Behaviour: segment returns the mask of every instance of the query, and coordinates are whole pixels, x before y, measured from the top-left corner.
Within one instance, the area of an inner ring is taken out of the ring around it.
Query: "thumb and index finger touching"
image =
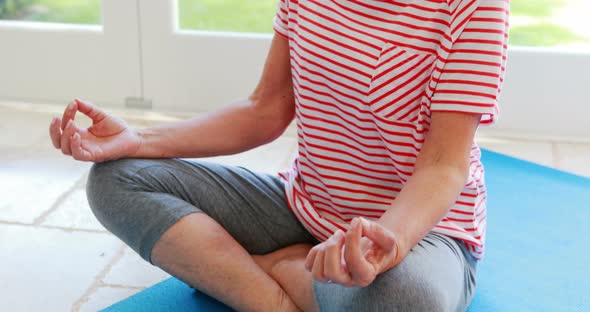
[[[386,251],[392,251],[395,247],[396,241],[395,237],[392,232],[388,230],[377,222],[367,220],[361,217],[359,217],[354,219],[349,230],[348,231],[354,230],[355,224],[360,228],[359,231],[360,233],[359,238],[366,237],[378,245],[378,246]]]
[[[104,119],[107,115],[103,110],[88,102],[78,99],[73,100],[75,101],[73,102],[77,104],[77,110],[79,111],[90,118],[93,122],[98,122]]]
[[[62,117],[54,117],[50,125],[50,137],[55,148],[60,149],[67,155],[71,154],[70,145],[70,136],[72,136],[79,131],[78,130],[74,123],[75,118],[78,111],[87,116],[95,123],[99,122],[106,117],[106,113],[92,104],[76,98],[74,101],[70,102],[64,111]],[[71,123],[70,127],[67,126]]]
[[[386,251],[391,251],[395,248],[396,242],[395,237],[392,232],[388,230],[377,222],[372,222],[363,218],[359,218],[361,224],[362,232],[362,236],[371,239],[375,243],[381,248]]]
[[[69,123],[74,121],[78,111],[87,116],[95,123],[99,122],[106,117],[106,113],[99,108],[88,102],[79,99],[75,99],[74,101],[70,102],[64,111],[61,120],[56,116],[52,122],[53,123],[58,123],[59,120],[61,131],[64,131]]]
[[[349,240],[344,244],[351,248],[357,249],[360,248],[360,238],[365,237],[369,239],[382,249],[387,252],[393,251],[397,243],[394,234],[379,223],[375,222],[360,217],[353,219],[351,226],[347,232],[346,238]]]
[[[87,116],[95,122],[102,120],[107,115],[104,111],[92,104],[77,98],[70,102],[64,111],[62,118],[62,130],[64,129],[69,121],[75,119],[75,116],[78,111]]]
[[[71,103],[69,104],[67,108],[64,112],[63,121],[62,125],[65,126],[69,120],[66,120],[66,118],[74,119],[76,112],[80,112],[90,118],[94,122],[98,122],[106,117],[106,113],[102,110],[94,105],[88,102],[84,101],[80,99],[76,99]]]
[[[343,252],[347,267],[353,279],[362,285],[366,285],[372,282],[375,277],[374,266],[376,264],[371,262],[362,255],[361,238],[365,237],[369,239],[386,252],[392,252],[396,246],[396,242],[393,233],[377,222],[373,222],[362,218],[355,218],[351,224],[351,226],[346,235],[345,244]]]

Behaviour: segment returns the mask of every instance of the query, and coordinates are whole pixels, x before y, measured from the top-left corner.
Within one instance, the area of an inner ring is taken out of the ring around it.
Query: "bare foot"
[[[272,273],[274,266],[280,262],[303,258],[304,260],[309,252],[309,250],[314,246],[309,244],[296,244],[275,251],[265,255],[252,255],[253,259],[266,273],[272,276]]]
[[[304,263],[308,253],[313,246],[308,244],[298,244],[286,247],[265,255],[254,255],[253,259],[261,268],[279,284],[300,309],[304,311],[319,311],[313,294],[312,279],[311,273],[304,268]]]

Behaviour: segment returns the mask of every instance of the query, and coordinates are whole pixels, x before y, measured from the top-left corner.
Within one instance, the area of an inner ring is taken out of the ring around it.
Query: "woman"
[[[497,101],[505,68],[509,0],[362,1],[280,0],[274,27],[276,32],[259,85],[250,96],[204,117],[150,129],[131,129],[121,120],[80,99],[67,107],[62,118],[55,118],[49,127],[54,146],[77,160],[97,162],[92,168],[87,187],[89,202],[98,220],[138,252],[144,259],[240,311],[465,311],[474,293],[477,262],[483,257],[486,225],[486,193],[479,149],[473,138],[479,124],[490,124],[497,119]],[[299,149],[290,169],[276,176],[251,172],[247,169],[197,161],[178,160],[171,157],[200,157],[238,153],[269,142],[281,135],[294,117],[297,121]],[[76,127],[73,120],[77,110],[89,116],[95,122],[88,130]]]

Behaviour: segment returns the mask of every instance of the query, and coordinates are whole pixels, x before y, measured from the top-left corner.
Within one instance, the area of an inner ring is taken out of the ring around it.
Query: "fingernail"
[[[358,225],[359,221],[359,220],[358,218],[354,218],[351,225],[354,227],[356,227]]]
[[[69,120],[66,126],[66,129],[69,129],[72,125],[72,120]]]
[[[75,107],[74,103],[69,103],[67,109],[70,110],[74,109],[74,105]]]

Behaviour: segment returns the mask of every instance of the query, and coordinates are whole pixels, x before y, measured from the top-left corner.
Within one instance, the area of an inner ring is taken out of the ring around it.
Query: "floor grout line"
[[[102,282],[101,287],[107,287],[121,289],[127,289],[140,290],[144,290],[148,287],[134,286],[117,284],[103,283]]]
[[[20,222],[16,221],[4,221],[0,220],[0,225],[7,225],[20,226],[38,228],[50,229],[59,230],[69,233],[86,233],[107,234],[111,234],[106,230],[85,229],[75,228],[71,228],[59,226],[47,225],[38,225],[27,223]]]
[[[33,221],[33,225],[38,226],[45,222],[49,215],[58,209],[73,192],[77,189],[83,184],[87,177],[87,172],[84,172],[80,178],[67,190],[61,194],[51,206],[51,207],[42,213]]]
[[[31,227],[35,226],[33,224],[16,221],[6,221],[0,220],[0,224],[5,225],[11,225],[24,226]]]
[[[99,288],[104,286],[105,284],[103,280],[111,270],[114,265],[124,256],[126,246],[123,242],[109,263],[96,275],[94,280],[90,286],[78,300],[72,304],[72,311],[77,312],[80,310],[81,306],[89,300],[90,296],[96,292]]]
[[[35,227],[50,229],[56,229],[61,230],[65,232],[71,233],[80,232],[87,233],[108,234],[112,234],[106,230],[85,229],[74,228],[70,228],[58,226],[48,225],[40,225]]]

